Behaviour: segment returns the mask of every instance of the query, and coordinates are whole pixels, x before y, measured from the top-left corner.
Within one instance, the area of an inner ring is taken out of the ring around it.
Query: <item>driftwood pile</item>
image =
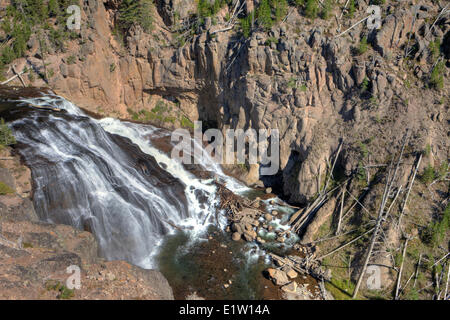
[[[320,262],[312,257],[314,256],[308,256],[304,258],[296,255],[290,255],[283,257],[277,255],[273,253],[268,253],[274,261],[275,261],[281,266],[287,265],[296,271],[303,274],[308,274],[321,281],[321,280],[330,281],[331,279],[331,274],[330,270],[322,267]]]
[[[256,241],[260,243],[266,242],[258,236],[257,231],[261,226],[260,218],[267,215],[267,213],[259,208],[261,206],[260,199],[256,199],[253,201],[235,194],[222,185],[218,184],[218,193],[220,197],[220,203],[219,208],[225,211],[225,213],[230,224],[228,231],[232,232],[232,239],[236,241],[243,239],[249,242]],[[265,223],[262,227],[268,227]]]
[[[256,209],[251,205],[255,203],[248,199],[235,194],[223,185],[216,182],[218,189],[218,194],[220,198],[220,203],[219,208],[225,211],[225,213],[229,221],[238,221],[248,214],[244,209]]]

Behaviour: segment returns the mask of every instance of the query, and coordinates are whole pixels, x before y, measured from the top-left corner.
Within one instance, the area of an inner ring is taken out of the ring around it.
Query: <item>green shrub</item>
[[[1,52],[0,61],[1,64],[6,65],[12,62],[16,57],[15,55],[12,47],[7,46],[3,48]]]
[[[14,194],[15,192],[11,187],[2,182],[0,182],[0,195]]]
[[[0,118],[0,144],[1,146],[5,146],[12,145],[16,143],[16,140],[12,133],[11,129],[7,126],[4,119],[2,118]]]
[[[216,0],[212,3],[208,0],[199,0],[198,3],[197,9],[197,13],[200,19],[201,19],[215,15],[226,2],[227,1],[221,0]]]
[[[447,161],[443,161],[440,166],[438,172],[438,177],[442,179],[443,178],[445,178],[449,170],[449,165]]]
[[[363,92],[363,93],[367,91],[369,86],[369,81],[367,77],[364,77],[363,81],[361,85],[361,92]]]
[[[448,204],[439,220],[431,223],[428,227],[425,232],[425,236],[424,238],[425,242],[435,247],[439,245],[445,238],[450,226],[450,206]]]
[[[30,71],[29,75],[28,73],[28,78],[31,83],[34,83],[35,79],[35,75]]]
[[[361,154],[363,158],[364,159],[368,157],[369,153],[368,148],[366,144],[362,142],[359,142],[359,147]]]
[[[444,80],[445,62],[443,61],[439,61],[435,66],[432,71],[430,78],[430,85],[436,89],[440,90],[443,89],[444,85]]]
[[[358,166],[357,175],[357,179],[361,184],[365,185],[367,182],[367,176],[366,171],[363,166],[361,162],[359,162]]]
[[[153,28],[152,23],[153,25],[153,17],[151,13],[152,12],[153,4],[152,0],[141,0],[140,3],[140,14],[138,20],[138,24],[143,28],[145,32],[150,32]]]
[[[72,55],[68,57],[67,60],[67,64],[68,64],[70,65],[75,63],[76,59],[77,58],[73,55]]]
[[[367,38],[365,35],[361,40],[358,47],[358,52],[360,55],[365,53],[366,51],[367,53],[368,47]]]
[[[435,171],[433,167],[434,166],[428,165],[425,169],[421,176],[421,181],[425,183],[426,184],[431,183],[435,178]]]
[[[431,58],[434,60],[435,60],[439,57],[440,53],[440,44],[441,42],[439,38],[438,37],[435,41],[431,41],[429,44],[429,49],[431,54]]]
[[[274,37],[268,37],[265,42],[265,45],[270,46],[272,43],[277,44],[278,44],[278,39]]]
[[[64,44],[67,39],[68,39],[68,35],[64,30],[60,29],[54,29],[52,28],[49,33],[49,37],[50,43],[54,46],[57,51],[64,51]]]
[[[414,287],[412,287],[406,295],[406,299],[409,300],[419,300],[419,295],[418,290]]]
[[[60,14],[60,10],[59,5],[57,0],[49,0],[48,5],[48,12],[49,16],[54,17],[58,16]]]
[[[192,129],[194,128],[194,124],[191,120],[186,117],[187,116],[182,115],[181,120],[180,118],[180,123],[181,127],[188,128],[192,128]]]
[[[429,144],[427,144],[424,151],[423,152],[424,155],[428,157],[429,156],[431,155],[431,145]]]
[[[57,296],[58,299],[66,300],[70,299],[74,297],[74,290],[72,289],[67,288],[65,285],[58,281],[47,281],[45,285],[47,290],[49,291],[51,290],[60,292]]]
[[[47,73],[47,77],[48,79],[52,78],[55,74],[53,69],[51,68],[49,69],[48,69]]]
[[[291,77],[288,82],[287,85],[290,88],[294,88],[298,85],[296,85],[297,83],[296,79],[292,77]]]

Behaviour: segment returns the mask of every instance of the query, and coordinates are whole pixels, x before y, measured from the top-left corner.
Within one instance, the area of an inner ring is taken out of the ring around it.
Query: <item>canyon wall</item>
[[[196,33],[180,42],[174,30],[174,12],[182,22],[196,9],[192,2],[157,0],[153,9],[153,30],[147,34],[138,26],[133,26],[121,40],[115,31],[120,1],[87,1],[82,1],[82,21],[78,39],[69,41],[62,51],[50,49],[45,61],[52,74],[47,85],[87,110],[115,117],[140,119],[139,115],[158,106],[167,106],[167,115],[158,125],[174,128],[183,125],[182,118],[204,121],[204,127],[232,128],[279,129],[281,139],[280,170],[276,180],[259,176],[256,166],[244,178],[250,184],[273,186],[292,202],[304,203],[317,194],[341,140],[344,146],[336,165],[345,176],[354,173],[360,163],[383,163],[398,147],[406,128],[410,129],[412,150],[420,151],[430,144],[432,155],[423,165],[436,164],[448,158],[447,134],[448,84],[440,91],[425,87],[424,83],[432,69],[428,44],[434,39],[448,39],[449,21],[447,16],[440,19],[439,27],[429,28],[440,10],[439,6],[428,3],[414,7],[407,3],[390,3],[383,6],[382,29],[369,30],[364,22],[341,36],[337,36],[365,14],[366,2],[358,1],[359,9],[353,18],[343,17],[329,20],[315,19],[313,23],[303,15],[300,9],[292,7],[283,21],[274,25],[269,32],[256,28],[247,39],[235,28],[227,28],[227,7],[221,9],[213,18],[207,17]],[[38,41],[32,37],[27,56],[15,62],[19,69],[26,65],[42,71]],[[420,45],[415,57],[418,62],[413,68],[401,57],[412,36]],[[357,53],[362,38],[368,39],[368,51]],[[361,144],[370,149],[369,157],[364,157]],[[32,85],[45,85],[41,80],[36,80]],[[334,10],[338,18],[340,10],[337,6]],[[247,6],[251,7],[254,1],[248,1]]]

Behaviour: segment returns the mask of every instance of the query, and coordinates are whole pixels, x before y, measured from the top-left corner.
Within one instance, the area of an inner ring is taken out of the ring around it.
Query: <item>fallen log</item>
[[[20,74],[16,74],[12,77],[5,81],[1,83],[0,83],[1,85],[5,85],[13,80],[17,78],[22,74],[24,73],[22,71]]]
[[[334,253],[347,246],[356,241],[368,233],[375,229],[376,228],[371,228],[371,229],[367,231],[359,236],[348,242],[342,245],[328,253],[318,258],[317,259],[317,260],[321,260],[326,257]]]

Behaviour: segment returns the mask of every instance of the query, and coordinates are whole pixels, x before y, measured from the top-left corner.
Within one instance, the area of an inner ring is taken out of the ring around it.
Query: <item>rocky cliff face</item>
[[[0,299],[173,299],[173,293],[167,281],[159,271],[145,270],[123,261],[105,261],[98,256],[97,242],[92,234],[63,225],[53,225],[40,222],[29,199],[31,190],[31,175],[29,169],[20,164],[19,157],[11,154],[11,150],[7,148],[1,151],[0,182],[8,186],[8,192],[3,186],[0,197]],[[74,265],[81,269],[80,279],[81,289],[71,291],[66,285],[66,280],[73,274],[67,272],[67,268]]]
[[[69,42],[63,52],[51,51],[46,61],[53,74],[48,83],[53,89],[88,110],[118,117],[141,119],[140,115],[162,105],[167,107],[167,115],[147,119],[172,128],[182,125],[181,116],[193,120],[201,119],[210,126],[223,129],[232,128],[279,129],[281,138],[280,191],[293,202],[305,203],[317,193],[341,138],[345,143],[338,164],[347,176],[355,171],[362,160],[360,144],[370,141],[371,158],[362,161],[382,163],[397,146],[407,126],[416,137],[411,148],[420,150],[431,144],[435,162],[445,161],[448,152],[445,129],[448,98],[448,85],[441,91],[424,88],[434,63],[430,58],[429,44],[436,39],[448,38],[448,15],[436,20],[441,8],[430,3],[413,7],[403,2],[383,5],[383,23],[380,30],[369,31],[364,22],[341,36],[336,36],[364,15],[368,3],[358,1],[359,10],[353,19],[346,16],[328,20],[316,19],[313,23],[303,16],[302,10],[291,7],[288,16],[268,32],[256,28],[247,39],[234,29],[226,29],[228,7],[222,8],[213,19],[207,18],[202,26],[182,44],[174,32],[176,21],[186,22],[196,9],[191,1],[155,1],[153,29],[150,34],[135,26],[130,29],[122,43],[114,34],[120,1],[83,1],[80,39]],[[28,57],[16,63],[21,67],[27,64],[39,69],[41,64],[37,41],[31,39]],[[415,52],[413,65],[402,58],[409,45]],[[245,177],[250,184],[260,180],[256,167]],[[359,49],[362,39],[368,39],[368,49]],[[340,8],[334,10],[339,17]]]

